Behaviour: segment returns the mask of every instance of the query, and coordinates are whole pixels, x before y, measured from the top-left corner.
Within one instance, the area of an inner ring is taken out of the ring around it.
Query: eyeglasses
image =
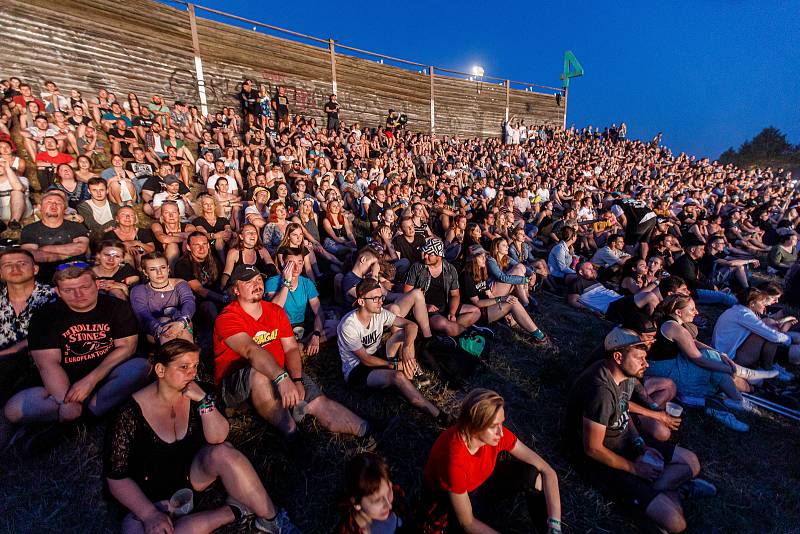
[[[380,296],[370,297],[360,297],[364,300],[367,301],[371,301],[374,303],[380,303],[384,301],[386,297],[384,296],[386,295],[378,295]]]
[[[62,271],[69,268],[73,267],[81,269],[87,269],[91,267],[91,265],[84,261],[73,261],[61,264],[56,267],[56,271]]]

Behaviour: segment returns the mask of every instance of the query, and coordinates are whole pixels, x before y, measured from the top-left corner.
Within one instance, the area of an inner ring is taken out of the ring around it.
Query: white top
[[[749,308],[743,305],[738,304],[724,311],[716,322],[713,333],[713,346],[720,352],[727,354],[730,358],[735,360],[736,351],[745,341],[750,334],[754,333],[772,343],[787,345],[791,344],[790,336],[774,328],[767,325]]]
[[[107,200],[101,207],[96,206],[92,200],[88,200],[87,204],[92,210],[94,220],[100,225],[104,225],[113,219],[113,217],[110,206],[110,204]]]
[[[214,174],[208,178],[206,185],[208,191],[213,191],[218,180],[220,177],[227,179],[228,185],[228,193],[234,193],[238,190],[238,186],[236,181],[233,177],[226,175]]]
[[[364,326],[356,316],[356,309],[350,312],[344,316],[337,327],[338,347],[342,363],[342,371],[346,380],[353,369],[360,363],[360,359],[354,352],[363,349],[370,355],[375,354],[380,347],[381,338],[385,329],[391,326],[394,322],[396,317],[394,313],[384,308],[381,313],[372,315],[368,326]]]

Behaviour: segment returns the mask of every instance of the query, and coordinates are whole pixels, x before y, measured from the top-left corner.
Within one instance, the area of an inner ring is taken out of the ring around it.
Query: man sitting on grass
[[[346,383],[351,387],[384,388],[395,386],[413,406],[429,413],[440,426],[448,426],[450,422],[447,414],[428,401],[416,388],[412,381],[418,368],[415,356],[414,343],[418,330],[417,324],[396,315],[382,306],[385,297],[379,282],[371,278],[365,278],[356,286],[357,308],[344,316],[337,329],[339,350]],[[384,331],[390,328],[394,331],[384,344],[382,338]]]
[[[686,527],[682,504],[684,498],[716,495],[716,488],[705,480],[695,478],[700,470],[699,460],[693,452],[673,444],[658,442],[647,442],[640,435],[630,415],[628,403],[633,393],[636,378],[641,380],[647,367],[647,344],[640,336],[631,330],[616,327],[604,339],[605,358],[591,365],[576,380],[568,397],[565,443],[576,467],[589,482],[605,491],[622,504],[638,508],[662,528],[670,532],[682,532]]]
[[[376,444],[370,436],[369,423],[338,403],[325,396],[315,381],[303,373],[300,350],[286,313],[280,306],[263,300],[264,284],[261,274],[255,266],[240,264],[232,272],[228,285],[234,299],[217,318],[214,327],[215,379],[226,405],[232,408],[251,402],[257,413],[293,442],[299,437],[297,425],[307,414],[314,416],[322,426],[333,432],[345,433],[363,437],[365,446],[372,449]]]
[[[99,294],[95,275],[88,263],[72,262],[59,266],[53,280],[60,299],[38,310],[31,320],[28,339],[29,350],[38,368],[43,386],[23,390],[10,399],[5,407],[5,416],[13,424],[52,424],[74,421],[83,415],[102,416],[124,401],[144,385],[151,368],[146,359],[133,357],[137,345],[138,329],[135,317],[127,302],[111,296]]]

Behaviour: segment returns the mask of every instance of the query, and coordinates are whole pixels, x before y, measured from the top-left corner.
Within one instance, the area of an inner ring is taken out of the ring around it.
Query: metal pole
[[[566,127],[567,121],[567,113],[568,91],[568,87],[565,87],[564,90],[564,99],[563,97],[564,103],[563,125],[562,127],[565,131]]]
[[[332,88],[332,93],[337,95],[337,86],[336,65],[336,61],[334,40],[331,37],[329,40],[330,60],[331,64]]]
[[[429,65],[430,89],[430,131],[431,135],[435,135],[435,108],[434,85],[434,67]]]
[[[508,122],[509,120],[509,114],[510,92],[510,80],[506,80],[506,96],[505,117],[505,121]]]
[[[203,116],[208,116],[208,109],[202,62],[200,55],[200,49],[195,16],[195,6],[191,3],[187,5],[189,16],[195,65],[197,85],[201,106],[201,112]]]

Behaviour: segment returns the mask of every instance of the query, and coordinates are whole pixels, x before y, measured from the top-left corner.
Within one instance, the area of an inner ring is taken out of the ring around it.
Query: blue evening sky
[[[486,74],[558,87],[564,51],[571,48],[585,69],[586,75],[571,82],[567,123],[582,126],[627,122],[632,137],[649,138],[662,130],[665,143],[675,150],[714,158],[731,145],[735,147],[772,124],[788,135],[789,142],[800,143],[800,2],[716,0],[689,2],[584,2],[482,1],[438,2],[410,0],[399,2],[248,2],[244,0],[201,0],[200,4],[254,20],[337,41],[359,48],[456,70],[468,70],[473,64],[483,65]]]

